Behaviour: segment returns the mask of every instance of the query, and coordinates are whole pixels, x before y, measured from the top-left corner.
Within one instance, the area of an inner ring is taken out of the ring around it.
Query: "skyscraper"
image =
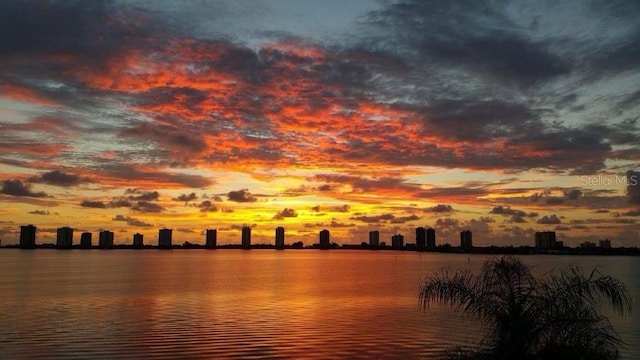
[[[20,229],[20,239],[19,246],[24,249],[35,248],[36,244],[36,226],[29,224],[31,225],[21,226]]]
[[[168,229],[164,228],[159,230],[158,242],[158,246],[161,248],[168,248],[172,247],[172,229]]]
[[[436,236],[435,229],[431,228],[427,228],[425,231],[426,235],[426,247],[429,249],[435,249],[436,247]]]
[[[375,230],[376,231],[370,231],[369,234],[369,244],[371,247],[375,247],[379,246],[379,231]]]
[[[418,250],[421,250],[425,248],[426,244],[426,229],[423,227],[419,227],[415,229],[416,231],[416,246]]]
[[[556,233],[553,231],[546,231],[542,232],[535,232],[535,247],[543,249],[552,249],[556,247]]]
[[[473,248],[472,239],[472,233],[470,230],[460,231],[460,247],[464,249],[469,249]]]
[[[143,234],[137,233],[133,235],[133,246],[136,247],[144,247]]]
[[[114,246],[114,233],[110,231],[106,230],[104,230],[99,232],[99,247],[102,248],[110,248]]]
[[[81,234],[80,245],[83,248],[91,248],[92,244],[92,233],[88,232],[84,232]]]
[[[73,245],[73,229],[69,227],[62,227],[57,229],[57,235],[56,246],[59,248],[71,248]]]
[[[324,229],[319,232],[319,248],[324,249],[329,249],[330,247],[330,234],[329,230]]]
[[[275,247],[278,249],[284,249],[285,245],[285,229],[282,227],[277,227],[275,231]]]
[[[242,228],[242,248],[245,249],[250,249],[251,247],[251,228],[246,226]]]
[[[211,249],[215,249],[217,246],[217,230],[215,229],[207,229],[206,232],[205,240],[205,244],[206,248]]]
[[[391,237],[392,243],[392,248],[397,249],[402,249],[404,246],[404,239],[403,235],[399,234],[392,235],[392,239]]]

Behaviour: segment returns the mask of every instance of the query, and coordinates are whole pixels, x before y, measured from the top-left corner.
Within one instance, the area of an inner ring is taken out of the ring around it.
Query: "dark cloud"
[[[125,191],[125,195],[128,195],[128,199],[134,201],[156,201],[159,199],[159,195],[160,195],[158,191],[143,191],[136,189],[128,189]]]
[[[163,211],[165,209],[160,205],[149,201],[141,200],[131,207],[132,210],[144,213],[159,213]]]
[[[29,197],[40,198],[49,196],[44,192],[35,192],[31,190],[31,186],[29,184],[25,184],[19,180],[8,179],[2,181],[2,188],[0,188],[0,194],[8,195],[18,197]]]
[[[426,209],[426,211],[431,212],[435,212],[439,213],[446,212],[453,212],[454,210],[452,206],[447,204],[439,204],[437,205]]]
[[[360,221],[367,223],[379,223],[385,221],[391,221],[395,219],[396,217],[392,214],[388,213],[386,214],[385,214],[370,216],[365,215],[355,216],[350,219]]]
[[[524,31],[518,31],[517,26],[504,14],[505,10],[500,4],[481,1],[467,1],[446,2],[417,0],[396,2],[384,9],[371,15],[371,21],[379,27],[384,26],[386,31],[381,32],[388,40],[388,45],[397,49],[418,50],[418,59],[428,63],[434,63],[444,67],[456,67],[469,73],[523,86],[529,86],[538,82],[551,79],[569,73],[570,69],[569,59],[563,58],[550,50],[549,44],[529,38]],[[502,30],[512,29],[517,31]]]
[[[50,215],[50,212],[47,210],[34,210],[27,213],[30,213],[28,214],[41,215]]]
[[[106,203],[102,201],[86,200],[82,200],[82,201],[80,204],[81,207],[94,208],[104,209],[107,208],[107,204],[104,204]]]
[[[229,192],[227,196],[230,201],[239,202],[255,202],[258,200],[246,189],[241,189],[241,190]]]
[[[132,217],[121,215],[117,215],[111,220],[114,221],[119,221],[126,222],[128,225],[136,227],[153,227],[154,225]]]
[[[43,183],[56,186],[67,187],[75,186],[85,181],[86,180],[77,175],[72,174],[68,174],[59,170],[55,170],[53,171],[47,172],[31,178],[29,180],[30,182]]]
[[[539,224],[559,224],[561,223],[561,219],[556,215],[555,214],[548,216],[546,216],[546,215],[537,220],[538,225]]]
[[[504,206],[500,205],[493,208],[490,212],[492,214],[507,216],[514,216],[519,218],[528,217],[535,217],[539,215],[535,212],[531,212],[527,213],[525,211],[514,209],[508,206]]]
[[[578,189],[573,189],[564,192],[564,196],[569,200],[575,200],[579,199],[582,194],[582,191]]]
[[[128,198],[122,197],[118,198],[115,198],[109,202],[108,207],[113,208],[128,207],[132,207],[133,205],[131,201]]]
[[[297,217],[298,215],[296,211],[294,209],[290,208],[286,208],[281,211],[278,212],[274,217],[274,219],[278,219],[281,220],[285,218]]]
[[[398,224],[405,223],[407,222],[421,220],[419,219],[421,218],[414,214],[406,216],[397,216],[390,221],[391,224]]]
[[[201,212],[216,212],[218,209],[214,203],[210,200],[205,200],[198,204],[198,208],[199,208]]]
[[[620,215],[627,216],[640,216],[640,209],[636,209],[638,210],[633,210],[626,212],[625,212]]]
[[[640,172],[629,170],[626,174],[627,181],[627,185],[626,190],[628,199],[631,204],[640,204]]]
[[[195,192],[194,194],[193,192],[189,194],[182,194],[179,196],[175,198],[172,198],[172,200],[176,201],[180,201],[185,203],[186,204],[199,198],[198,197]]]

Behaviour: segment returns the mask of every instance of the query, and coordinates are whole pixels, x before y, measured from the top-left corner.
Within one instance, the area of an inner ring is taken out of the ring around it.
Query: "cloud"
[[[50,212],[47,210],[34,210],[27,213],[30,213],[28,214],[41,215],[50,215]]]
[[[37,176],[32,177],[28,180],[31,182],[40,183],[45,183],[51,185],[64,187],[68,187],[75,186],[80,184],[86,180],[77,175],[65,173],[59,170],[54,170],[52,171],[43,173]]]
[[[241,190],[229,192],[227,196],[230,201],[239,202],[255,202],[258,200],[246,189],[241,189]]]
[[[2,188],[0,188],[0,194],[18,197],[30,197],[39,198],[49,196],[44,192],[35,192],[31,190],[31,186],[28,184],[24,184],[22,181],[18,180],[7,179],[2,181]]]
[[[396,218],[393,214],[387,213],[388,214],[384,214],[372,216],[361,215],[359,216],[355,216],[350,219],[360,221],[367,223],[377,223],[385,221],[391,221],[395,219]]]
[[[285,218],[297,217],[298,215],[296,211],[294,209],[290,208],[286,208],[281,211],[280,211],[272,218],[281,220]]]
[[[432,207],[426,209],[427,212],[435,212],[439,213],[446,212],[453,212],[454,210],[452,206],[447,204],[439,204]]]
[[[159,199],[159,192],[157,191],[143,191],[136,189],[128,189],[125,191],[125,195],[129,195],[128,199],[135,201],[155,201]]]
[[[214,203],[210,200],[204,200],[199,204],[197,205],[201,212],[214,212],[218,211],[218,209]]]
[[[420,219],[421,218],[414,214],[411,215],[396,217],[392,219],[391,219],[390,223],[393,224],[397,224],[404,223],[412,221],[415,221]]]
[[[640,172],[629,170],[626,174],[627,181],[626,194],[627,192],[628,201],[632,204],[640,204]]]
[[[537,223],[540,224],[559,224],[561,223],[561,219],[556,215],[554,214],[550,216],[544,216],[539,219],[538,219]]]
[[[500,205],[493,208],[490,212],[490,214],[494,214],[506,216],[514,216],[519,218],[526,217],[534,217],[538,216],[538,213],[532,212],[526,213],[525,211],[514,209],[508,206],[504,206]]]
[[[117,215],[111,220],[114,221],[119,221],[126,222],[128,225],[136,227],[153,227],[154,225],[132,217],[121,215]]]
[[[103,201],[85,200],[82,200],[82,201],[80,204],[81,207],[94,208],[104,209],[108,207],[107,206]]]
[[[144,213],[159,213],[163,211],[165,209],[160,205],[149,201],[141,200],[131,207],[132,210]]]
[[[627,216],[640,216],[640,209],[636,209],[638,210],[633,210],[626,212],[625,212],[620,215]]]
[[[182,194],[179,196],[175,198],[172,198],[172,200],[176,201],[180,201],[185,203],[186,204],[191,201],[193,201],[197,199],[199,197],[196,195],[197,194],[193,192],[189,194]]]

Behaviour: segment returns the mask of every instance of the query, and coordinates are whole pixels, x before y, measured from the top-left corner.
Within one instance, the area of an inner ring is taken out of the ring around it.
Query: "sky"
[[[614,246],[640,246],[640,178],[640,1],[484,1],[362,1],[241,0],[225,1],[0,1],[0,237],[3,245],[18,243],[19,225],[36,224],[38,243],[55,242],[55,228],[69,225],[77,231],[114,230],[116,243],[130,244],[134,232],[144,233],[146,243],[156,243],[159,228],[172,228],[175,242],[204,243],[204,229],[217,228],[219,244],[239,244],[241,226],[251,226],[254,243],[273,243],[275,227],[286,228],[286,242],[316,243],[320,229],[329,229],[336,244],[368,242],[368,231],[377,229],[388,244],[393,233],[405,234],[405,242],[413,242],[417,226],[436,228],[437,242],[459,245],[459,231],[472,230],[474,245],[533,245],[535,231],[554,231],[567,246],[609,238]]]

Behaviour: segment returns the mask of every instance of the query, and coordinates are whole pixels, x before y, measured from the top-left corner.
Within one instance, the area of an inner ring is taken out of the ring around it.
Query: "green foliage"
[[[419,297],[421,307],[426,310],[431,302],[438,302],[451,305],[454,309],[479,322],[490,331],[488,337],[480,349],[469,351],[454,349],[450,354],[449,359],[516,359],[520,360],[555,359],[618,359],[621,341],[606,316],[601,313],[598,306],[604,299],[620,315],[631,312],[632,302],[623,283],[612,277],[602,275],[596,267],[587,277],[578,265],[554,272],[546,279],[538,280],[527,266],[517,259],[509,257],[492,259],[485,263],[480,274],[476,275],[464,270],[443,269],[427,278],[421,287]]]

